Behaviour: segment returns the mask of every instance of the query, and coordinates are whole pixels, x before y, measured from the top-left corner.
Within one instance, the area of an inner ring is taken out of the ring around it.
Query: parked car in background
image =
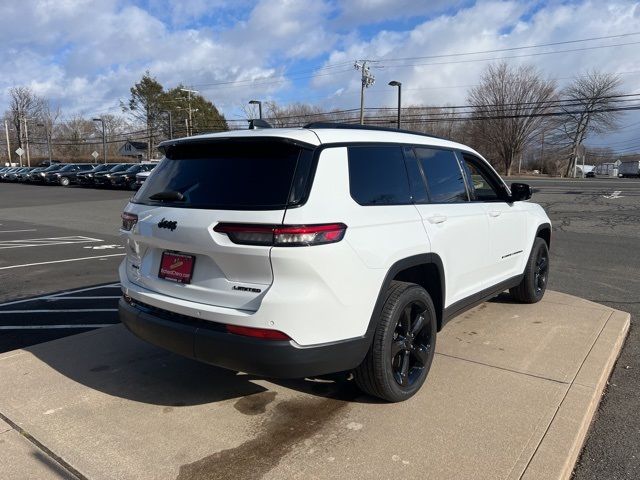
[[[136,175],[141,172],[149,172],[157,165],[155,164],[145,163],[147,164],[137,164],[130,167],[123,172],[113,173],[110,178],[111,184],[113,187],[120,188],[125,188],[130,190],[134,190],[137,188],[136,179]]]
[[[5,181],[6,176],[20,167],[4,167],[4,168],[0,170],[0,181]]]
[[[40,172],[44,171],[47,167],[36,167],[34,168],[24,175],[23,182],[33,182],[33,180]]]
[[[94,165],[92,164],[69,164],[52,175],[53,183],[57,183],[65,187],[70,185],[76,183],[77,174],[83,172],[87,172],[93,169]]]
[[[54,160],[48,161],[50,160],[45,160],[43,161],[42,161],[36,166],[39,167],[45,168],[51,165],[63,163],[59,160]]]
[[[58,171],[63,168],[66,164],[61,163],[53,164],[41,171],[31,178],[31,181],[38,183],[44,183],[46,175],[52,172]]]
[[[36,169],[36,167],[27,167],[15,173],[15,177],[14,181],[19,182],[25,182],[28,176],[32,171]]]
[[[136,175],[136,188],[140,188],[142,185],[144,183],[151,173],[151,171],[144,171],[146,172],[141,172],[137,174]]]
[[[7,174],[5,178],[6,182],[7,181],[13,182],[18,181],[18,175],[19,175],[24,172],[28,172],[30,169],[30,167],[20,167],[16,169],[15,169]]]
[[[130,167],[135,164],[124,163],[120,164],[113,165],[110,169],[94,174],[93,179],[95,186],[111,186],[111,176],[114,174],[126,171]]]
[[[4,182],[9,182],[10,175],[25,167],[7,167],[1,172],[0,173],[0,179]]]
[[[76,184],[85,186],[94,185],[94,175],[101,172],[106,172],[118,164],[106,164],[102,163],[104,164],[93,165],[93,167],[90,171],[80,172],[76,175]]]
[[[629,177],[633,178],[636,177],[640,177],[640,161],[636,160],[631,161],[627,161],[621,162],[618,168],[618,176],[621,178]]]

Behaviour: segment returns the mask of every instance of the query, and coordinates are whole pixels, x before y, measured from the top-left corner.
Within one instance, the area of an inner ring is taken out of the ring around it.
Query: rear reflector
[[[127,231],[131,231],[133,227],[134,227],[138,220],[138,216],[127,212],[123,212],[121,215],[122,221],[122,227],[121,225],[122,230]]]
[[[268,340],[290,340],[290,337],[282,332],[275,330],[248,327],[231,325],[226,325],[226,330],[230,333],[244,336],[251,337]]]
[[[214,227],[214,231],[226,234],[232,242],[239,244],[271,246],[311,246],[339,242],[344,236],[347,226],[342,223],[338,223],[311,225],[271,225],[220,223]]]

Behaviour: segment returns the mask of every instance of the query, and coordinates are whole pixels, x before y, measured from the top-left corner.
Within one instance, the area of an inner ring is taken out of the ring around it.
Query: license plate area
[[[164,251],[161,258],[159,273],[158,274],[159,278],[177,283],[188,284],[191,282],[195,260],[195,256],[176,252]]]

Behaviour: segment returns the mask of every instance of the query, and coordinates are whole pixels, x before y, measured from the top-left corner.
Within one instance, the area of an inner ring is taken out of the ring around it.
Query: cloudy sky
[[[66,114],[118,113],[119,101],[127,98],[129,88],[148,70],[167,88],[180,83],[192,86],[215,103],[230,118],[242,117],[240,107],[252,98],[275,100],[284,103],[299,101],[330,107],[353,108],[359,105],[359,77],[353,66],[355,59],[371,59],[376,82],[367,92],[367,106],[394,106],[396,91],[386,84],[393,79],[402,81],[404,104],[464,104],[468,87],[477,83],[479,74],[491,59],[507,58],[509,62],[534,64],[546,76],[564,85],[572,76],[594,68],[622,75],[625,93],[640,93],[640,1],[626,0],[573,1],[361,0],[98,0],[13,0],[0,2],[0,109],[6,109],[8,87],[26,85],[60,105]],[[622,149],[632,131],[637,131],[640,114],[628,114],[622,122],[627,128],[610,139]],[[512,50],[506,49],[597,38],[608,38]]]

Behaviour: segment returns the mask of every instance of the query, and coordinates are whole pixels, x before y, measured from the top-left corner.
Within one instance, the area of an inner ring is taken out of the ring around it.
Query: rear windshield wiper
[[[183,194],[178,191],[168,190],[153,194],[149,198],[150,200],[167,201],[181,201],[185,198]]]

